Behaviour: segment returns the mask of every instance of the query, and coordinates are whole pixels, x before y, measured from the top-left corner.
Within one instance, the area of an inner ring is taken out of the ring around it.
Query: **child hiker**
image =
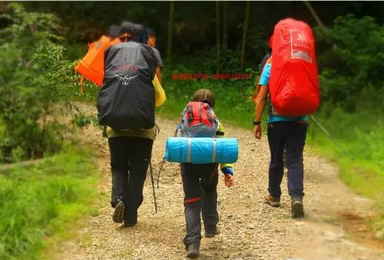
[[[204,223],[205,237],[210,238],[220,234],[217,225],[219,220],[219,216],[217,210],[217,201],[218,165],[217,163],[203,164],[181,163],[181,171],[184,194],[184,198],[185,216],[187,233],[183,241],[186,247],[187,255],[188,258],[194,258],[198,257],[201,237],[201,222],[200,213],[202,213],[202,218]],[[182,114],[182,117],[176,129],[176,135],[184,137],[219,137],[224,135],[224,129],[216,117],[213,111],[215,104],[214,94],[209,89],[198,89],[194,95],[192,101],[187,106]],[[225,176],[225,185],[229,187],[233,186],[234,182],[233,174],[234,172],[231,164],[220,164],[221,170]]]

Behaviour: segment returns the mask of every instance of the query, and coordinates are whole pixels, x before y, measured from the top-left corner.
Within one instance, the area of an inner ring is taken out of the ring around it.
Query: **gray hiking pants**
[[[216,227],[219,220],[219,216],[217,210],[217,191],[218,175],[217,164],[203,164],[199,165],[195,164],[186,163],[181,165],[181,169],[184,193],[184,201],[186,225],[187,233],[184,239],[184,244],[187,246],[191,244],[196,244],[200,245],[201,235],[201,221],[200,212],[202,215],[205,230],[211,230]]]

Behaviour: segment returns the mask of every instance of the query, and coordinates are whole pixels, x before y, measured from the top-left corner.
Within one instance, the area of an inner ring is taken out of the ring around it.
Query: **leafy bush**
[[[56,104],[67,95],[67,89],[73,86],[69,83],[73,76],[73,65],[64,59],[64,47],[60,44],[61,38],[60,33],[63,29],[59,24],[58,18],[51,14],[26,13],[22,6],[15,4],[9,4],[7,10],[0,18],[8,21],[8,25],[0,31],[0,83],[2,87],[0,91],[0,126],[0,132],[3,137],[0,141],[0,161],[11,162],[28,159],[40,158],[47,154],[55,153],[61,149],[62,134],[65,127],[53,115],[58,112],[62,112]]]
[[[321,47],[318,59],[321,70],[320,78],[323,100],[319,116],[329,130],[346,148],[348,156],[360,161],[364,164],[370,164],[369,168],[379,171],[384,170],[382,145],[383,135],[382,127],[383,119],[381,112],[384,107],[382,101],[384,94],[384,80],[380,74],[384,69],[384,65],[382,61],[384,57],[384,25],[379,25],[370,17],[364,17],[359,19],[352,15],[336,18],[332,28],[327,29],[325,37],[319,34],[320,41]],[[329,46],[328,50],[325,46]]]
[[[321,50],[319,56],[319,65],[322,70],[320,78],[323,100],[339,105],[347,112],[353,112],[363,109],[377,109],[377,106],[382,104],[382,98],[384,95],[384,80],[381,74],[384,69],[384,63],[382,62],[384,58],[384,25],[379,25],[370,17],[366,17],[359,19],[352,15],[344,17],[340,17],[335,20],[333,27],[327,30],[326,38],[319,36],[320,40]]]

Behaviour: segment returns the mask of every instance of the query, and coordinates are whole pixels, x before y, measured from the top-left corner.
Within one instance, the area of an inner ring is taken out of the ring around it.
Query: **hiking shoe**
[[[124,227],[128,228],[131,227],[135,226],[138,222],[137,220],[133,222],[124,221]]]
[[[214,228],[209,228],[205,230],[205,236],[206,238],[210,238],[215,237],[215,236],[220,234],[219,229],[216,227],[212,227]]]
[[[280,207],[281,203],[280,205],[280,197],[274,197],[270,194],[265,197],[265,203],[266,203],[273,207]]]
[[[124,214],[125,206],[122,200],[119,200],[115,207],[115,209],[112,218],[115,223],[123,223],[124,219]]]
[[[187,249],[187,258],[191,258],[193,259],[198,257],[199,255],[199,245],[197,244],[190,244],[192,245],[188,245],[186,251]]]
[[[292,218],[300,218],[304,217],[304,212],[302,198],[292,198],[291,201],[291,206]]]

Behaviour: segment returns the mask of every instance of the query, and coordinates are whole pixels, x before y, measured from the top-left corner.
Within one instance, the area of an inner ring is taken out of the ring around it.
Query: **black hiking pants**
[[[268,138],[271,155],[271,159],[269,169],[269,183],[268,192],[274,197],[281,197],[281,190],[280,186],[282,181],[284,170],[283,158],[284,156],[284,149],[285,147],[286,159],[286,164],[288,171],[287,175],[288,183],[288,190],[291,197],[300,198],[304,195],[303,191],[304,187],[303,182],[303,150],[304,148],[308,124],[304,121],[297,121],[293,122],[276,122],[268,124]]]
[[[125,205],[125,221],[131,223],[137,222],[137,211],[143,200],[143,188],[145,179],[151,156],[153,140],[139,137],[114,137],[109,139],[110,154],[112,173],[112,189],[111,204],[113,208],[116,205],[119,198],[121,198]]]
[[[181,165],[181,170],[184,193],[184,198],[185,216],[187,233],[184,239],[185,246],[196,244],[200,245],[201,235],[201,219],[200,214],[202,214],[205,230],[210,230],[217,227],[216,226],[219,220],[219,216],[217,210],[217,195],[218,173],[217,164],[198,164],[185,163]]]

